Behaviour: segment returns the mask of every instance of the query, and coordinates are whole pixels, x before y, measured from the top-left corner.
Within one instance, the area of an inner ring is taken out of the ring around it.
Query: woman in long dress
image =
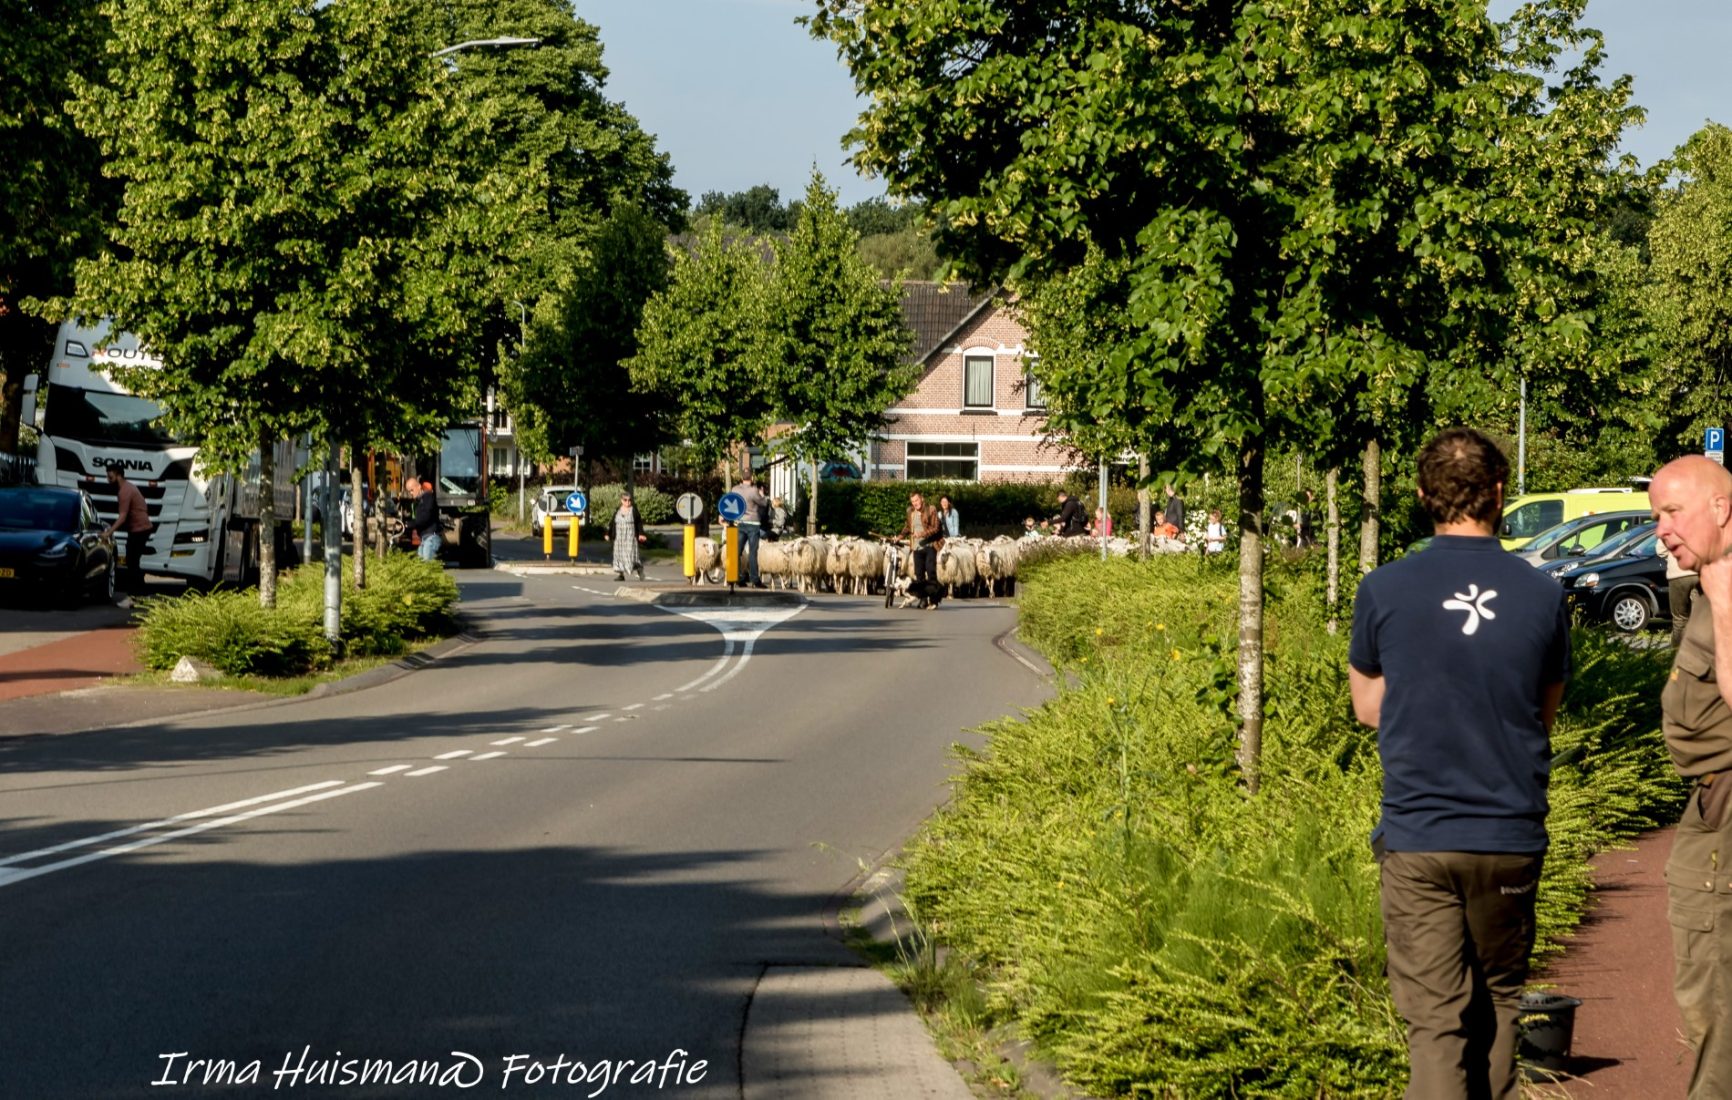
[[[613,564],[616,574],[616,580],[623,580],[628,570],[643,580],[643,569],[639,546],[646,541],[640,514],[636,512],[630,495],[622,495],[619,507],[613,519],[607,538],[613,542]]]

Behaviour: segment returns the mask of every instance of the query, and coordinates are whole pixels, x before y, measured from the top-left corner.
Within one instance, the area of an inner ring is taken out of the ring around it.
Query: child
[[[1216,508],[1209,511],[1205,537],[1205,553],[1214,554],[1224,551],[1226,538],[1226,531],[1220,510]]]

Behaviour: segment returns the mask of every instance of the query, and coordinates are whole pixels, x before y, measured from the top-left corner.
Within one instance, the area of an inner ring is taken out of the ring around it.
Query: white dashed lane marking
[[[674,693],[670,692],[665,692],[654,697],[654,701],[659,702],[672,698]]]
[[[493,759],[507,755],[505,751],[495,751],[476,755],[471,758],[472,761],[481,761]]]
[[[457,759],[472,754],[474,750],[465,749],[463,750],[456,750],[437,755],[432,759],[443,760]]]
[[[613,716],[610,712],[604,712],[587,716],[581,719],[581,721],[588,722],[598,722]]]
[[[367,773],[374,776],[384,776],[408,770],[413,765],[405,764],[387,766]]]
[[[419,777],[447,770],[447,765],[435,765],[411,771],[405,773],[405,777]]]
[[[546,734],[557,733],[570,728],[569,724],[562,724],[543,729],[539,732]]]
[[[594,731],[600,727],[597,726],[590,725],[586,726],[580,727],[572,731],[574,735],[586,734]]]
[[[514,744],[526,740],[521,736],[514,736],[491,742],[492,746],[504,746]]]
[[[629,712],[637,710],[643,707],[644,703],[633,703],[622,708],[622,711]]]
[[[523,747],[538,747],[557,742],[559,738],[548,737],[525,743],[527,744]]]

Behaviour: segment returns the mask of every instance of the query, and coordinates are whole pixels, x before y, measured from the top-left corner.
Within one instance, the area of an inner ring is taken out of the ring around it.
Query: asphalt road
[[[701,1083],[669,1093],[738,1096],[741,1024],[752,985],[767,965],[852,961],[821,924],[836,895],[866,864],[901,842],[944,797],[950,746],[965,728],[1040,701],[1045,685],[993,645],[1015,620],[1002,605],[948,603],[936,613],[886,612],[877,601],[825,597],[754,638],[761,621],[710,622],[612,596],[612,579],[464,574],[465,603],[487,628],[486,640],[398,681],[355,694],[124,729],[0,740],[0,1098],[287,1094],[405,1097],[461,1090],[428,1085],[312,1087],[292,1069],[360,1057],[429,1062],[498,1092],[510,1057],[663,1060],[676,1051],[708,1063]],[[215,1073],[245,1077],[256,1059],[258,1082],[213,1089],[193,1059],[228,1059]],[[510,1094],[591,1095],[596,1085],[527,1086],[521,1061]],[[605,1095],[646,1091],[618,1081]]]

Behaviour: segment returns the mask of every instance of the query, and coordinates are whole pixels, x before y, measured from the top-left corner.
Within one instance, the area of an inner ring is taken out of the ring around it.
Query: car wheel
[[[1608,618],[1618,630],[1628,633],[1636,633],[1643,629],[1652,618],[1653,612],[1647,597],[1641,593],[1630,591],[1615,594],[1608,608]]]

